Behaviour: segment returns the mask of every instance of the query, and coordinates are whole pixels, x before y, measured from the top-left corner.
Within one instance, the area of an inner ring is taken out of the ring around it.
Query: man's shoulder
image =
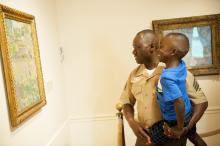
[[[137,75],[142,74],[145,68],[144,64],[141,64],[137,66],[131,71],[130,75],[133,76],[139,76]]]
[[[188,70],[187,71],[187,78],[192,80],[193,78],[194,80],[194,75]]]
[[[132,77],[136,76],[140,76],[140,75],[144,74],[144,71],[146,68],[144,64],[141,64],[139,65],[131,71],[130,76]],[[165,68],[165,64],[161,62],[160,62],[156,68],[155,68],[157,73],[161,73],[164,68]]]
[[[196,82],[197,84],[197,82],[194,76],[191,72],[187,70],[186,82],[191,85],[194,85]]]

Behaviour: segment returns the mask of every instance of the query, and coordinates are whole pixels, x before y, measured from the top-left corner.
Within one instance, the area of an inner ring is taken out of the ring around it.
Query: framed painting
[[[45,96],[44,85],[41,67],[40,57],[38,44],[37,35],[34,16],[27,14],[5,6],[0,5],[0,31],[1,41],[0,41],[4,72],[7,93],[8,105],[10,114],[11,124],[13,128],[17,126],[46,104],[46,100]]]
[[[220,14],[216,14],[214,15],[196,16],[192,17],[178,18],[172,19],[156,20],[152,21],[153,28],[156,34],[161,38],[167,34],[173,32],[177,32],[185,34],[188,38],[190,43],[190,48],[188,53],[184,58],[185,61],[189,70],[195,75],[206,75],[219,74],[220,72]]]

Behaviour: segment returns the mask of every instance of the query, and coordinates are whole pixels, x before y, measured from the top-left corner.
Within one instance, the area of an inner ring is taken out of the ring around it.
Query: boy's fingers
[[[164,121],[163,125],[163,129],[166,130],[168,129],[167,125]]]
[[[164,121],[163,126],[164,128],[168,130],[169,129],[170,129],[169,125],[165,122]]]
[[[167,129],[164,129],[164,134],[168,136],[169,136],[169,133]]]
[[[164,134],[168,136],[171,136],[171,130],[167,123],[165,121],[163,124]]]

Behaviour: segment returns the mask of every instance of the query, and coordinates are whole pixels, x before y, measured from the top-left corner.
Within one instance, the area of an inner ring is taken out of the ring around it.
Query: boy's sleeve
[[[172,101],[181,97],[182,97],[182,93],[175,81],[176,80],[173,80],[169,78],[163,78],[161,81],[163,93],[164,100],[167,101]]]
[[[204,93],[201,89],[198,83],[193,75],[188,71],[187,74],[186,82],[187,92],[191,101],[195,104],[199,104],[202,103],[207,102],[207,101],[206,97]]]
[[[126,104],[131,104],[133,107],[136,101],[131,91],[131,73],[128,79],[121,95],[119,99],[119,102],[123,104],[123,105]]]

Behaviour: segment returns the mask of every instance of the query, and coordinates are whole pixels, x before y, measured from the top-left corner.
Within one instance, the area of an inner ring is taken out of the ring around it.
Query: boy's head
[[[186,35],[185,35],[181,33],[169,33],[161,40],[160,47],[160,61],[166,63],[170,61],[175,59],[176,60],[180,60],[188,53],[189,49],[189,41]]]

